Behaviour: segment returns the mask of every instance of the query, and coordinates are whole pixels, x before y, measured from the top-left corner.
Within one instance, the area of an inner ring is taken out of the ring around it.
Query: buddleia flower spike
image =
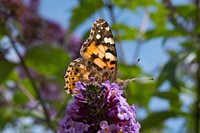
[[[117,83],[112,83],[109,81],[102,83],[93,82],[89,83],[79,82],[76,83],[76,88],[72,91],[76,91],[73,102],[66,108],[66,117],[59,122],[60,127],[59,128],[59,133],[69,133],[73,132],[86,133],[92,133],[96,132],[101,133],[113,133],[117,132],[122,133],[139,133],[140,125],[136,120],[135,107],[134,105],[129,105],[124,97],[122,96],[124,92]]]

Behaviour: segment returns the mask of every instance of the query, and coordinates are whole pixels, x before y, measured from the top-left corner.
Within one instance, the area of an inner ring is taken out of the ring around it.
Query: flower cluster
[[[14,20],[19,23],[19,27],[15,27],[19,30],[18,36],[17,34],[17,39],[23,46],[27,47],[31,45],[39,44],[44,43],[54,43],[64,45],[64,40],[65,32],[66,32],[58,23],[51,21],[42,18],[38,12],[39,10],[39,6],[40,0],[27,0],[26,3],[22,0],[0,0],[0,23],[3,24],[9,23],[13,21]],[[77,46],[81,45],[80,43],[76,43]],[[71,40],[70,39],[69,44],[71,44]],[[81,40],[77,38],[78,41]]]
[[[86,132],[93,133],[93,132],[104,133],[118,132],[123,133],[125,132],[130,133],[139,133],[140,125],[136,120],[135,109],[134,105],[129,106],[125,99],[122,95],[124,91],[120,89],[117,83],[111,83],[108,81],[100,84],[94,82],[87,84],[81,82],[77,82],[76,87],[74,91],[75,95],[74,96],[74,100],[66,109],[66,115],[64,119],[59,122],[60,127],[58,132],[61,133],[75,132],[82,133]]]

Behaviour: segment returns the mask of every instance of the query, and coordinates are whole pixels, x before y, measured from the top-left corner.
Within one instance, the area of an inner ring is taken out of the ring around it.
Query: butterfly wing
[[[84,59],[85,59],[91,62],[99,68],[104,78],[101,80],[106,81],[104,80],[116,81],[117,65],[117,57],[114,39],[113,38],[112,32],[110,27],[106,21],[100,18],[101,19],[96,20],[93,25],[91,30],[89,38],[86,41],[82,46],[80,53]]]
[[[69,94],[71,93],[71,91],[75,88],[75,84],[78,80],[79,82],[83,76],[81,74],[86,71],[86,68],[84,64],[82,66],[83,61],[84,62],[83,58],[79,58],[74,60],[69,64],[69,65],[65,75],[64,77],[65,79],[65,87],[64,87],[66,92]]]
[[[86,83],[90,81],[90,77],[94,77],[94,80],[100,82],[102,82],[105,75],[102,75],[105,73],[102,73],[99,69],[99,67],[95,65],[91,62],[86,59],[82,58],[78,58],[78,59],[73,60],[69,65],[64,78],[65,78],[65,90],[68,94],[72,94],[72,90],[74,90],[76,82],[81,81],[87,82]]]

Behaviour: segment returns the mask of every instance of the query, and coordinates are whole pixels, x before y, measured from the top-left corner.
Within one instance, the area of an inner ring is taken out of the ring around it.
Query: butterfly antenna
[[[133,67],[130,68],[126,76],[124,77],[128,78],[128,77],[134,68],[138,63],[140,61],[140,57],[137,61],[136,63],[135,61],[135,65],[134,63]]]
[[[154,80],[156,78],[152,77],[144,77],[146,78],[142,77],[136,77],[138,78],[129,79],[129,83],[130,82],[138,80],[137,81],[139,80],[143,81]]]

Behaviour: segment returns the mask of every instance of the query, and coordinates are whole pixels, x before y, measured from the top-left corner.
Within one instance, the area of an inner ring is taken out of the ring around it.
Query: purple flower
[[[85,90],[86,90],[85,85],[85,84],[81,82],[77,82],[76,85],[76,87],[74,91]]]
[[[92,80],[91,79],[91,83],[87,83],[77,82],[76,85],[74,97],[74,101],[66,108],[66,115],[64,119],[59,122],[60,127],[59,128],[59,133],[76,132],[96,132],[101,133],[122,132],[126,132],[139,133],[140,125],[136,120],[135,110],[135,106],[129,106],[125,99],[122,95],[124,91],[115,83],[110,83],[108,80],[104,83],[97,83]]]
[[[116,128],[116,125],[114,124],[108,125],[107,121],[102,121],[100,124],[100,126],[102,130],[100,130],[96,133],[111,133],[112,130],[113,132]]]
[[[33,13],[37,14],[38,13],[39,3],[40,5],[40,0],[29,0],[29,6],[28,4],[29,11],[31,11]]]
[[[0,0],[0,21],[2,22],[6,21],[10,18],[14,18],[15,19],[19,17],[20,17],[20,16],[26,9],[24,5],[23,6],[23,1],[21,0]]]
[[[129,116],[128,112],[127,114],[128,110],[126,106],[122,106],[118,108],[118,114],[117,115],[120,120],[128,120],[129,118]]]

